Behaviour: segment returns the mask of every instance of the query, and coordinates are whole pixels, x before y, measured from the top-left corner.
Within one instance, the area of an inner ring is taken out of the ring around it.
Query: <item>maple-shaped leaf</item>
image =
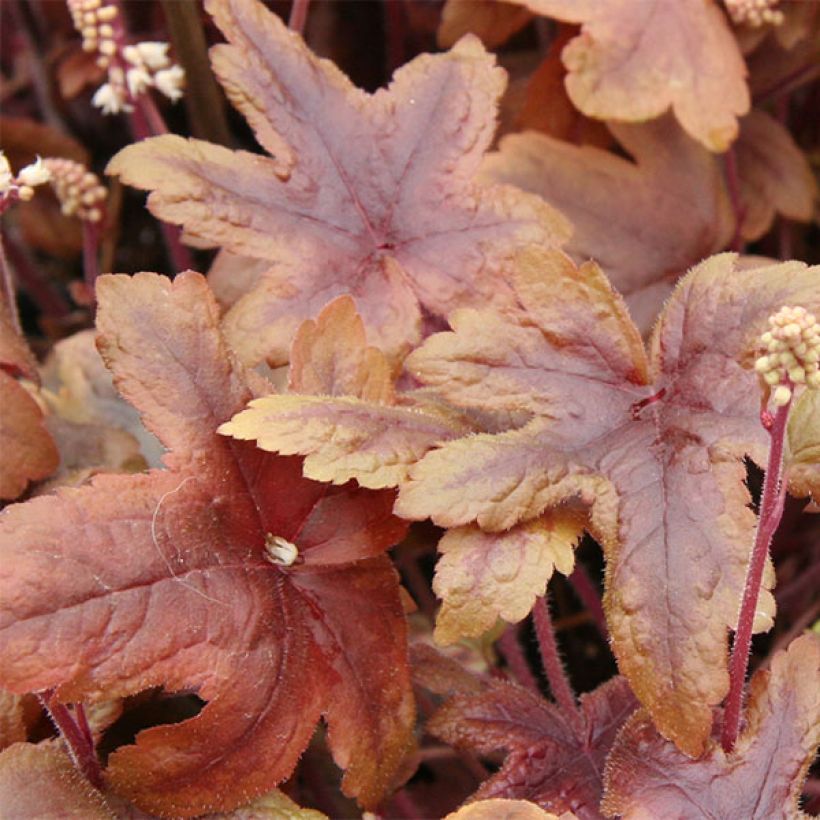
[[[663,734],[694,756],[702,751],[712,725],[712,709],[727,693],[726,630],[734,627],[755,525],[745,479],[744,455],[764,464],[769,440],[759,421],[760,389],[751,361],[769,316],[784,304],[820,308],[820,269],[795,262],[738,271],[734,254],[717,255],[693,269],[678,285],[654,331],[648,357],[622,302],[593,262],[576,268],[564,254],[533,249],[520,257],[517,279],[518,295],[527,312],[519,321],[487,311],[461,310],[450,317],[454,332],[434,335],[408,359],[408,369],[458,406],[527,411],[534,417],[522,428],[450,441],[424,456],[401,487],[396,511],[412,519],[430,517],[440,526],[457,527],[476,521],[483,529],[500,532],[572,497],[590,505],[590,529],[604,547],[607,560],[605,608],[618,664]],[[760,627],[774,603],[763,591]]]
[[[700,817],[753,820],[796,820],[810,817],[797,809],[802,785],[820,742],[820,637],[807,633],[774,657],[770,670],[756,672],[751,682],[745,729],[731,753],[726,754],[715,740],[700,759],[690,759],[659,735],[643,709],[631,718],[616,739],[606,767],[606,796],[601,807],[605,814],[632,820],[639,818],[681,818]]]
[[[253,440],[266,451],[305,456],[304,475],[315,480],[340,484],[355,479],[361,486],[373,489],[398,486],[405,478],[409,467],[437,443],[464,435],[470,429],[458,415],[427,403],[398,407],[390,367],[381,351],[367,345],[364,325],[350,296],[340,296],[323,309],[316,320],[304,321],[293,342],[289,375],[290,394],[270,395],[253,400],[247,409],[219,428],[221,433],[242,440]]]
[[[507,0],[539,14],[582,25],[581,33],[566,47],[561,57],[569,72],[566,81],[567,92],[578,110],[598,119],[638,122],[657,117],[670,108],[686,131],[712,151],[724,152],[738,135],[737,118],[749,111],[750,97],[746,82],[746,67],[735,38],[721,9],[711,0],[679,0],[673,3],[657,0]]]
[[[735,222],[720,163],[667,116],[642,125],[609,124],[609,130],[634,161],[593,146],[577,146],[540,133],[530,132],[503,137],[498,152],[486,156],[482,172],[490,182],[513,184],[540,195],[568,216],[575,229],[566,249],[576,260],[595,259],[627,301],[639,326],[649,331],[664,300],[679,274],[708,255],[724,249],[733,237]]]
[[[174,136],[159,137],[127,147],[112,160],[108,170],[129,184],[151,191],[147,207],[160,218],[183,225],[189,235],[246,256],[269,260],[270,268],[253,291],[238,301],[226,316],[226,330],[234,347],[249,361],[286,362],[289,342],[298,325],[340,293],[353,294],[373,342],[392,357],[420,339],[422,309],[441,317],[460,304],[502,304],[512,297],[502,274],[513,251],[529,241],[554,246],[569,237],[568,223],[541,199],[506,186],[481,186],[473,177],[495,130],[497,102],[505,87],[505,75],[475,37],[464,38],[448,54],[420,56],[396,72],[390,87],[370,95],[358,89],[330,62],[313,56],[301,39],[256,0],[220,0],[206,5],[228,42],[212,49],[213,68],[232,102],[245,115],[269,158]]]
[[[550,812],[572,811],[582,820],[599,817],[598,808],[603,792],[603,776],[606,757],[620,727],[638,705],[624,678],[615,678],[580,698],[580,726],[577,730],[558,707],[516,683],[474,677],[472,682],[446,686],[451,682],[441,676],[437,659],[416,652],[414,659],[414,675],[420,683],[443,695],[449,688],[456,691],[425,725],[429,733],[461,749],[487,754],[503,749],[507,754],[501,769],[484,782],[472,798],[476,800],[501,797],[530,800]]]
[[[2,454],[0,461],[0,500],[11,500],[20,496],[30,482],[46,478],[58,468],[59,455],[53,440],[45,426],[43,413],[35,398],[17,381],[16,376],[23,376],[35,382],[39,381],[35,358],[14,322],[11,306],[8,301],[4,288],[0,287],[0,404],[0,447]]]
[[[119,388],[167,448],[166,469],[133,476],[97,476],[89,485],[9,507],[0,519],[0,683],[16,693],[53,688],[62,701],[103,700],[161,685],[170,691],[193,690],[207,703],[197,716],[178,724],[150,728],[110,757],[106,775],[121,794],[148,810],[180,817],[233,808],[289,776],[323,714],[334,759],[346,772],[342,788],[368,806],[380,799],[409,744],[414,713],[406,657],[405,623],[396,574],[383,551],[402,537],[405,527],[390,515],[393,492],[373,493],[351,485],[333,488],[301,478],[301,460],[277,457],[218,435],[215,429],[247,403],[255,379],[235,362],[218,330],[219,311],[203,277],[184,273],[173,282],[153,274],[102,277],[97,283],[99,344]]]
[[[577,511],[556,510],[504,532],[484,532],[475,525],[454,528],[445,533],[437,546],[441,556],[436,565],[433,590],[443,603],[436,617],[435,640],[443,644],[453,643],[464,637],[477,637],[491,628],[499,617],[510,623],[521,621],[530,613],[538,595],[543,595],[554,568],[568,576],[574,567],[574,548],[583,534],[585,519]]]
[[[810,496],[815,502],[820,501],[820,390],[804,390],[796,402],[790,413],[787,431],[787,450],[784,460],[785,475],[788,480],[790,492],[798,496]]]

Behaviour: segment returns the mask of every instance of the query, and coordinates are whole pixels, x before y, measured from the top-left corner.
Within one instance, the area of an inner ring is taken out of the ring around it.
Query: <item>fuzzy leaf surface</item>
[[[334,759],[346,772],[342,788],[367,805],[377,802],[410,742],[413,711],[407,668],[405,626],[396,574],[383,552],[400,538],[405,528],[390,515],[393,493],[374,493],[351,486],[331,488],[303,479],[299,460],[277,457],[218,435],[215,429],[251,399],[250,375],[236,363],[219,332],[217,306],[202,276],[183,273],[172,282],[154,274],[102,277],[98,282],[100,348],[119,388],[167,448],[166,469],[135,476],[98,476],[86,488],[65,490],[8,508],[0,519],[0,648],[3,685],[18,693],[53,688],[64,701],[103,700],[162,685],[169,691],[194,690],[207,703],[198,715],[181,723],[150,728],[110,757],[107,775],[120,793],[151,812],[183,817],[233,808],[288,777],[323,714]],[[277,564],[266,549],[268,536],[280,536],[298,547],[298,560],[290,566]]]
[[[470,804],[447,816],[446,820],[574,820],[575,815],[568,813],[562,813],[560,818],[555,814],[546,812],[533,803],[527,801],[496,798]]]
[[[815,501],[820,500],[820,390],[804,390],[797,400],[790,413],[787,432],[788,449],[784,459],[784,466],[790,492],[798,496],[810,496]]]
[[[701,753],[711,731],[712,709],[727,692],[726,638],[735,621],[755,524],[745,483],[744,455],[764,464],[769,440],[759,421],[760,389],[751,365],[768,317],[783,304],[803,305],[814,311],[820,302],[820,269],[793,262],[745,271],[735,269],[736,257],[728,253],[706,260],[681,281],[667,305],[652,338],[649,359],[621,303],[594,264],[576,268],[561,253],[533,250],[521,256],[516,287],[528,314],[517,322],[488,312],[464,311],[452,316],[453,332],[434,336],[409,358],[409,370],[458,405],[527,410],[534,418],[522,428],[456,440],[431,451],[411,471],[410,480],[402,486],[396,511],[409,518],[431,517],[439,526],[458,527],[476,521],[483,529],[500,532],[568,499],[578,499],[590,506],[590,529],[603,546],[607,559],[605,607],[618,665],[662,733],[691,755]],[[764,589],[760,607],[771,614],[774,601]]]
[[[530,132],[503,137],[498,151],[487,155],[482,172],[490,182],[515,185],[542,196],[570,219],[575,229],[565,249],[577,260],[595,259],[627,301],[638,325],[649,330],[676,277],[699,260],[728,246],[736,226],[719,162],[668,115],[651,122],[639,124],[608,124],[611,132],[632,160],[593,146],[577,146],[540,133]]]
[[[477,800],[500,797],[528,800],[556,813],[571,811],[581,820],[600,818],[598,807],[603,791],[603,774],[606,757],[618,731],[637,705],[624,678],[616,678],[580,698],[583,728],[581,736],[576,735],[570,723],[556,706],[516,684],[499,681],[484,681],[479,693],[457,693],[437,711],[426,726],[430,733],[459,748],[485,754],[504,749],[508,754],[500,770],[483,783],[472,799]]]
[[[605,3],[594,0],[509,0],[539,14],[582,25],[581,33],[566,47],[561,57],[569,72],[566,85],[571,100],[583,113],[599,119],[638,122],[658,117],[670,108],[686,131],[713,152],[724,152],[738,135],[738,117],[749,111],[750,97],[746,82],[746,66],[734,36],[718,4],[701,0],[681,0],[671,4],[663,0],[611,0]]]
[[[554,568],[566,575],[571,574],[574,564],[574,549],[584,530],[584,518],[577,513],[557,510],[501,533],[486,533],[474,525],[454,528],[445,533],[438,545],[439,555],[432,588],[443,604],[436,618],[435,640],[443,644],[453,643],[464,637],[477,637],[491,628],[499,617],[510,623],[515,623],[528,616],[538,595],[543,595]]]
[[[390,86],[371,95],[359,90],[329,61],[317,58],[293,32],[256,0],[220,0],[206,5],[228,42],[212,49],[213,68],[232,102],[243,114],[272,158],[166,135],[127,147],[112,160],[108,170],[129,184],[152,191],[147,204],[157,217],[183,225],[190,236],[236,253],[270,261],[270,269],[252,292],[239,300],[226,315],[226,334],[246,361],[286,362],[289,342],[298,325],[342,292],[353,295],[374,342],[392,358],[420,339],[422,309],[442,317],[459,304],[504,304],[512,298],[501,274],[515,249],[530,241],[554,247],[569,236],[568,223],[541,199],[509,187],[477,184],[474,175],[494,133],[498,99],[506,86],[504,74],[474,36],[462,39],[448,54],[420,56],[397,71]]]
[[[820,637],[808,633],[794,641],[787,650],[776,654],[769,671],[758,671],[751,681],[746,728],[729,755],[714,740],[704,756],[693,761],[660,736],[643,710],[635,713],[617,737],[606,767],[606,796],[602,806],[607,816],[618,816],[628,820],[687,817],[744,818],[751,820],[796,820],[810,817],[797,808],[802,784],[820,741]]]

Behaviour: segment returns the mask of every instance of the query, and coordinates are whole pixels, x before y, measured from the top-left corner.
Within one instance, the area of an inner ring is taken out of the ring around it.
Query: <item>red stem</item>
[[[583,722],[576,705],[574,696],[562,662],[559,654],[551,617],[545,595],[537,598],[533,613],[534,623],[544,670],[554,698],[571,724],[578,737],[582,737]]]
[[[293,0],[288,25],[291,30],[303,34],[309,7],[310,0]]]
[[[59,731],[68,749],[70,757],[78,769],[95,788],[101,791],[104,787],[102,772],[94,747],[90,732],[87,728],[87,722],[84,730],[76,721],[67,707],[53,699],[51,692],[44,692],[37,697]]]
[[[759,597],[761,583],[770,544],[782,516],[784,495],[781,480],[782,461],[787,419],[792,400],[777,409],[770,432],[771,440],[768,462],[764,480],[757,531],[748,568],[730,664],[730,688],[725,707],[721,741],[724,750],[729,753],[736,743],[739,732],[744,686],[749,658],[754,619]]]
[[[509,625],[498,641],[498,647],[514,679],[523,686],[536,694],[541,695],[537,680],[530,667],[519,641],[519,625]]]
[[[604,640],[608,641],[608,630],[604,611],[601,602],[600,596],[596,587],[582,563],[576,563],[575,569],[568,579],[580,601],[585,606]]]
[[[2,279],[2,284],[5,299],[14,330],[20,335],[22,335],[22,330],[16,300],[15,288],[10,267],[4,250],[2,234],[0,234],[0,279]]]
[[[82,219],[83,247],[83,262],[84,280],[87,287],[89,298],[95,301],[95,282],[99,275],[99,247],[100,233],[99,224]]]

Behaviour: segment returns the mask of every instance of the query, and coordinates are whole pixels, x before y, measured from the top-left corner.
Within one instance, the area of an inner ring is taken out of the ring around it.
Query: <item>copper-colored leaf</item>
[[[475,795],[475,799],[504,797],[528,800],[556,813],[573,812],[581,820],[599,818],[598,808],[603,792],[603,773],[606,757],[618,731],[637,705],[625,680],[617,677],[580,698],[581,728],[577,733],[566,717],[557,707],[518,685],[496,680],[484,680],[480,692],[457,694],[445,702],[426,725],[430,733],[459,748],[487,754],[503,748],[508,754],[500,770],[483,783]]]
[[[742,119],[740,137],[736,146],[738,174],[740,185],[739,195],[743,211],[741,233],[744,239],[751,241],[758,239],[770,229],[776,212],[796,221],[809,221],[813,215],[817,191],[817,184],[808,161],[784,126],[765,112],[756,109]]]
[[[649,123],[634,126],[610,123],[609,129],[634,161],[591,146],[579,147],[542,134],[529,133],[506,136],[501,142],[499,151],[486,157],[483,169],[489,181],[514,184],[543,197],[571,219],[575,230],[566,249],[579,262],[593,257],[627,300],[638,325],[648,331],[678,275],[703,258],[725,248],[733,236],[735,220],[718,160],[683,131],[670,115]]]
[[[26,389],[0,368],[0,445],[2,449],[2,460],[0,464],[0,499],[8,500],[17,498],[25,489],[29,482],[46,478],[55,471],[59,463],[59,455],[54,442],[45,426],[42,410]]]
[[[727,694],[726,636],[735,621],[755,524],[745,483],[744,455],[764,464],[769,440],[759,421],[760,387],[751,367],[759,334],[765,329],[768,316],[785,303],[820,308],[820,270],[794,262],[738,271],[734,255],[724,254],[705,261],[684,278],[667,305],[652,338],[650,375],[637,333],[614,295],[606,295],[605,280],[593,265],[577,269],[558,253],[532,251],[520,258],[518,294],[529,313],[518,322],[486,312],[455,314],[453,333],[436,335],[409,358],[410,371],[459,405],[529,410],[536,417],[523,428],[444,443],[411,469],[410,481],[401,488],[396,510],[409,518],[431,517],[442,526],[461,526],[476,520],[486,530],[500,531],[538,516],[549,507],[575,497],[590,505],[590,528],[604,546],[608,563],[605,605],[614,648],[620,668],[662,732],[692,756],[701,753],[711,730],[712,708]],[[771,612],[773,599],[764,591],[760,609]]]
[[[437,35],[438,44],[444,48],[450,47],[468,32],[477,35],[489,50],[502,44],[513,34],[525,26],[532,17],[531,13],[521,6],[497,0],[447,0],[441,12],[441,20]]]
[[[463,637],[475,637],[489,630],[499,617],[511,623],[517,622],[529,615],[537,595],[543,595],[554,568],[566,575],[571,574],[574,564],[574,547],[583,533],[585,519],[576,512],[555,511],[501,533],[485,533],[474,525],[450,529],[439,542],[440,557],[436,567],[433,589],[444,602],[436,620],[435,638],[439,643],[452,643]]]
[[[737,117],[747,113],[750,104],[744,61],[724,14],[712,0],[611,0],[512,0],[536,13],[583,25],[580,34],[565,49],[562,56],[569,73],[565,84],[572,101],[584,114],[601,119],[639,122],[659,116],[670,108],[688,133],[712,151],[725,151],[738,135]]]
[[[475,37],[464,38],[448,54],[420,56],[397,71],[389,88],[370,95],[356,88],[331,62],[314,57],[302,40],[255,0],[224,0],[207,5],[228,41],[211,51],[214,68],[230,99],[248,119],[260,143],[275,156],[268,158],[169,135],[129,146],[113,159],[108,169],[128,183],[152,191],[147,205],[158,217],[184,225],[187,234],[239,254],[271,261],[258,286],[234,305],[226,316],[226,331],[237,350],[248,361],[286,362],[289,343],[299,323],[340,293],[352,293],[373,342],[392,358],[420,339],[422,310],[444,317],[458,304],[504,304],[513,298],[502,274],[514,250],[531,241],[552,247],[566,239],[570,230],[564,219],[539,198],[504,186],[481,185],[473,177],[494,133],[497,101],[505,85],[504,74]]]
[[[746,727],[732,752],[727,755],[714,740],[701,758],[691,760],[658,734],[645,712],[639,711],[628,722],[616,740],[606,767],[606,796],[601,807],[607,816],[618,816],[627,819],[690,817],[741,818],[752,820],[796,820],[810,817],[799,810],[797,803],[803,781],[820,742],[820,637],[807,633],[774,657],[770,671],[758,672],[751,681]]]
[[[73,820],[111,820],[115,816],[108,808],[102,795],[88,784],[74,766],[66,753],[57,742],[47,742],[36,745],[27,743],[17,743],[0,753],[0,815],[4,818],[69,818]]]
[[[330,751],[346,772],[342,788],[368,806],[378,801],[409,744],[413,713],[406,659],[405,626],[396,573],[382,552],[400,538],[405,528],[390,515],[392,492],[374,493],[351,486],[330,488],[303,479],[299,460],[277,457],[217,435],[216,428],[251,399],[250,376],[235,362],[218,331],[218,309],[202,276],[183,273],[172,282],[151,273],[98,279],[100,347],[122,394],[140,410],[145,424],[168,446],[167,470],[135,476],[98,476],[87,486],[10,507],[0,520],[1,683],[16,692],[53,688],[66,701],[107,699],[161,685],[170,691],[194,689],[207,703],[196,718],[147,730],[111,756],[106,773],[119,792],[147,810],[183,817],[236,807],[288,777],[322,713],[328,722]]]

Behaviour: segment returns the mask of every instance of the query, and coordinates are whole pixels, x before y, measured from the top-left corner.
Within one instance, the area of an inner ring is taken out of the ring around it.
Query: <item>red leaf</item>
[[[100,346],[119,387],[168,448],[168,469],[137,476],[101,476],[85,487],[8,508],[0,522],[2,683],[16,692],[53,688],[65,701],[100,700],[160,685],[169,690],[196,690],[207,703],[198,716],[179,724],[148,729],[111,757],[107,774],[120,792],[147,810],[185,816],[234,807],[288,777],[323,713],[328,721],[331,752],[347,770],[343,788],[366,805],[377,803],[408,746],[413,713],[406,659],[405,626],[396,574],[382,552],[400,538],[405,527],[390,515],[393,492],[372,493],[349,485],[332,489],[301,478],[301,460],[277,457],[217,435],[216,428],[249,400],[248,374],[236,364],[217,330],[218,310],[202,276],[182,273],[174,282],[148,273],[133,277],[103,277],[98,282]],[[296,550],[292,565],[276,551],[276,537]]]
[[[820,638],[807,633],[774,657],[770,671],[759,671],[751,681],[746,728],[732,752],[727,755],[714,740],[702,758],[692,760],[659,735],[643,710],[633,715],[615,741],[606,769],[606,797],[602,806],[607,815],[627,818],[686,817],[743,818],[747,820],[795,820],[809,817],[796,807],[802,784],[820,741]]]

